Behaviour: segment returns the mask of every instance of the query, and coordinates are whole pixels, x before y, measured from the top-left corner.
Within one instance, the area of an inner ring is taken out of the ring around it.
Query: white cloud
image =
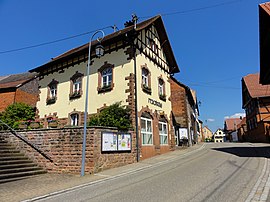
[[[216,119],[209,118],[205,121],[210,122],[214,122],[215,120]]]
[[[236,113],[233,115],[229,116],[225,116],[224,119],[232,118],[236,118],[245,117],[245,113]]]

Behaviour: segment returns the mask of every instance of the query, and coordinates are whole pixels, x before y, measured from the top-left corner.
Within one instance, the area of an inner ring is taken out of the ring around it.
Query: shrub
[[[99,114],[94,115],[90,118],[89,125],[92,126],[103,126],[116,127],[120,130],[127,130],[131,128],[130,109],[131,108],[126,107],[121,105],[121,102],[117,102],[117,103],[111,105],[102,110]]]
[[[29,105],[28,105],[24,103],[15,103],[8,106],[5,111],[0,114],[0,119],[5,123],[14,129],[18,129],[19,122],[21,121],[25,121],[34,120],[35,116],[35,109]]]

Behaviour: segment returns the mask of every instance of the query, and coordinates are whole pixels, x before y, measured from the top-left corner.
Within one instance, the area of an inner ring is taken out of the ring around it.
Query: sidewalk
[[[38,176],[31,177],[27,179],[0,184],[0,201],[13,202],[31,199],[36,197],[45,195],[74,187],[79,186],[93,182],[111,177],[120,175],[123,173],[128,173],[140,169],[144,169],[150,166],[164,162],[164,163],[171,160],[180,155],[184,155],[201,148],[204,144],[200,144],[188,148],[182,149],[178,149],[174,151],[148,159],[132,164],[124,166],[103,171],[94,175],[85,175],[83,178],[78,175],[62,174],[45,174]]]

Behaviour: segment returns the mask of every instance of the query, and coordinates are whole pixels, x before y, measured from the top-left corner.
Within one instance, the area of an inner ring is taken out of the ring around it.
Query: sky
[[[174,75],[178,80],[197,92],[197,100],[201,103],[199,107],[200,119],[214,132],[219,128],[224,128],[224,118],[243,116],[241,86],[241,77],[260,71],[259,70],[258,4],[266,2],[258,0],[194,0],[190,1],[184,0],[172,1],[150,0],[144,1],[108,0],[98,1],[78,0],[74,1],[68,0],[48,0],[44,1],[32,0],[0,0],[0,76],[26,72],[47,62],[52,58],[68,50],[88,42],[94,30],[101,29],[107,34],[113,33],[113,29],[108,27],[116,25],[118,29],[124,28],[124,22],[131,20],[131,16],[134,12],[139,18],[139,22],[159,14],[161,15],[176,59],[181,72]]]

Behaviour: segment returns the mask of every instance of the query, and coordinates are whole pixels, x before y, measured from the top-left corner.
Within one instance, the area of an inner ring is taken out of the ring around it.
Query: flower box
[[[19,129],[27,129],[27,127],[28,127],[26,123],[20,123],[18,126]]]
[[[47,104],[52,104],[56,102],[56,97],[50,97],[52,98],[47,98]]]
[[[103,93],[109,91],[113,90],[112,89],[112,85],[105,85],[107,86],[99,87],[98,89],[98,93]]]
[[[54,120],[49,122],[48,121],[48,126],[51,128],[57,128],[58,124],[58,122]]]
[[[38,122],[31,122],[29,125],[30,128],[35,129],[40,128],[40,123]]]
[[[161,100],[166,101],[166,95],[161,95],[160,93],[159,97]]]
[[[142,89],[145,93],[150,94],[151,94],[151,87],[148,86],[144,84],[143,86],[142,84]]]
[[[69,98],[70,96],[70,99],[73,99],[81,97],[81,91],[75,91],[71,94],[70,94]]]

